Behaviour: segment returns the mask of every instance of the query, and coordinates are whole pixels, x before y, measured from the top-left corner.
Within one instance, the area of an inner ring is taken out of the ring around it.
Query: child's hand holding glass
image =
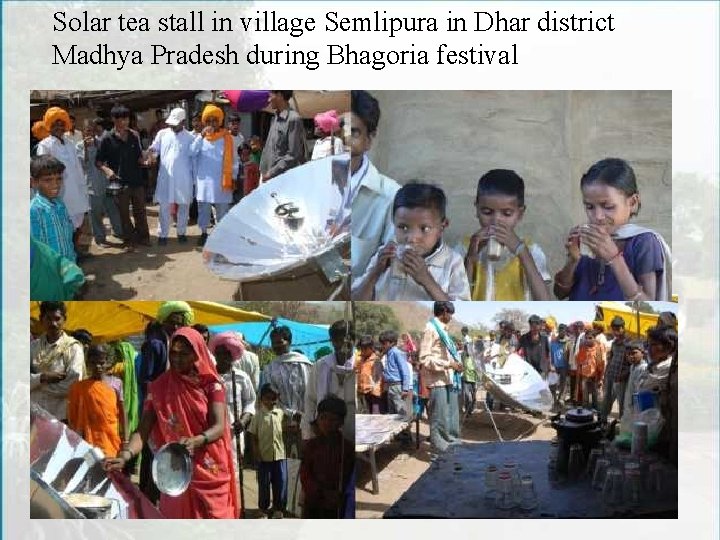
[[[380,276],[390,265],[396,254],[397,246],[395,242],[391,241],[380,248],[375,265],[372,269],[372,271],[376,276]]]
[[[607,231],[606,227],[602,225],[590,224],[584,225],[580,228],[580,241],[584,244],[588,246],[595,256],[605,261],[609,261],[618,255],[619,250],[612,237]]]
[[[489,236],[494,236],[501,244],[514,253],[522,242],[519,237],[515,234],[513,226],[510,223],[499,222],[489,226]]]
[[[435,283],[422,256],[412,249],[407,249],[403,251],[401,262],[403,268],[407,275],[413,278],[415,282],[425,287],[428,283]]]

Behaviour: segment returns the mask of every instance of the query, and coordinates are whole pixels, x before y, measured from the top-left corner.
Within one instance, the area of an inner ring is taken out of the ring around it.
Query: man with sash
[[[433,307],[434,317],[426,324],[420,347],[420,363],[423,370],[425,386],[430,390],[429,410],[430,414],[430,442],[435,449],[442,452],[451,444],[459,443],[459,402],[461,387],[460,373],[463,369],[458,350],[448,332],[448,325],[455,311],[453,303],[448,301],[437,301]]]

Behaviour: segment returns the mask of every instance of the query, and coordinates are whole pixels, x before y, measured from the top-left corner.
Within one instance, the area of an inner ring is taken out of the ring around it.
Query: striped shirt
[[[44,243],[62,256],[72,261],[76,261],[76,255],[73,243],[73,236],[74,228],[66,207],[62,200],[58,198],[51,200],[37,192],[33,198],[30,205],[31,236],[37,240]]]

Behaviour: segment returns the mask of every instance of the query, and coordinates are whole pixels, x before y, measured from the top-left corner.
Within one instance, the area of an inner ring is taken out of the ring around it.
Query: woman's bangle
[[[128,448],[123,448],[120,453],[125,452],[127,452],[130,456],[131,457],[127,460],[126,461],[132,460],[135,456],[133,452]]]
[[[201,435],[203,438],[203,443],[206,447],[209,443],[209,438],[206,432],[202,432]]]

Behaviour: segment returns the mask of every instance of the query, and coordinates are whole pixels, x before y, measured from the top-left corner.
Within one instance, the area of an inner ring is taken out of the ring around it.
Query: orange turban
[[[51,107],[46,111],[44,116],[43,121],[47,130],[50,131],[54,123],[58,120],[62,120],[65,125],[65,131],[70,130],[71,124],[69,116],[67,112],[63,109],[59,107]]]
[[[37,120],[33,125],[31,129],[32,134],[36,139],[41,140],[45,139],[49,135],[49,131],[46,127],[44,122],[41,120]]]
[[[213,133],[205,135],[205,139],[212,142],[216,141],[222,138],[224,143],[221,186],[224,191],[232,191],[234,186],[232,170],[234,155],[234,145],[233,138],[229,131],[221,127]],[[204,124],[210,118],[214,117],[222,124],[224,117],[222,109],[212,104],[207,104],[203,110],[201,119]]]
[[[209,118],[214,117],[218,119],[221,124],[224,118],[224,114],[221,108],[217,107],[218,106],[211,104],[207,104],[203,110],[201,119],[204,124]]]

